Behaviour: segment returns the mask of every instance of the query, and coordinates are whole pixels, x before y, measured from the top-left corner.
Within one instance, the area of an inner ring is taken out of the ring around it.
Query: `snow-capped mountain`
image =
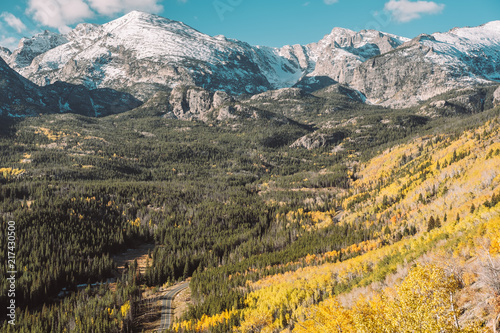
[[[429,60],[438,65],[444,65],[457,76],[463,75],[480,76],[485,79],[500,81],[500,21],[493,21],[478,27],[456,28],[446,33],[434,33],[431,38],[422,40],[421,44],[432,48],[433,52],[429,56]]]
[[[90,88],[106,87],[130,91],[144,99],[160,88],[186,84],[195,85],[213,90],[225,90],[230,93],[256,93],[272,88],[254,60],[259,57],[251,46],[245,43],[229,40],[222,36],[211,37],[201,33],[180,22],[173,21],[157,16],[134,11],[118,19],[101,26],[84,24],[68,34],[69,42],[54,48],[34,59],[33,64],[18,71],[24,76],[41,85],[58,80],[74,83],[81,83]]]
[[[391,51],[409,39],[388,34],[373,30],[365,30],[357,32],[341,28],[334,28],[331,33],[317,43],[308,45],[309,53],[314,66],[307,76],[326,76],[341,83],[349,83],[352,79],[354,69],[370,58]]]
[[[129,91],[144,100],[163,87],[173,88],[177,85],[195,85],[212,90],[222,90],[234,94],[248,93],[252,94],[274,89],[293,86],[306,75],[327,75],[336,80],[345,76],[350,76],[354,67],[368,58],[402,44],[403,39],[373,31],[355,32],[343,29],[335,29],[319,43],[302,46],[298,45],[279,48],[254,47],[244,42],[228,39],[223,36],[208,36],[184,24],[154,15],[135,11],[104,25],[81,24],[61,39],[67,38],[68,42],[53,47],[37,57],[27,67],[14,66],[12,56],[9,63],[23,75],[41,86],[58,80],[85,85],[90,88],[107,87]]]
[[[347,82],[350,86],[363,92],[372,103],[395,107],[411,106],[437,95],[453,89],[473,87],[479,85],[490,84],[500,81],[500,21],[494,21],[478,27],[468,28],[457,28],[445,33],[437,33],[430,35],[421,35],[403,44],[395,50],[370,59],[357,67],[352,80]]]
[[[206,35],[180,22],[141,12],[134,11],[105,25],[81,24],[67,35],[43,34],[24,40],[10,56],[8,50],[0,54],[23,76],[42,86],[59,81],[84,85],[90,89],[110,88],[130,93],[144,102],[158,91],[169,90],[181,85],[197,86],[212,91],[222,90],[230,94],[256,94],[264,91],[296,86],[310,92],[337,82],[359,90],[361,96],[371,103],[398,107],[409,106],[451,89],[500,81],[500,20],[479,27],[454,29],[448,32],[419,36],[413,40],[372,30],[356,32],[347,29],[335,28],[319,42],[306,45],[289,45],[279,48],[252,46],[244,42],[219,36]]]

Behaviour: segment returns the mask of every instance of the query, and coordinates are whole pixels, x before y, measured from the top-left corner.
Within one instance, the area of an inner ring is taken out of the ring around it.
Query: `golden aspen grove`
[[[187,331],[208,332],[222,323],[229,323],[232,317],[239,317],[239,323],[230,330],[241,332],[493,332],[499,325],[500,299],[500,118],[494,118],[483,125],[456,135],[427,135],[390,148],[358,166],[355,179],[348,191],[340,192],[339,207],[326,211],[305,211],[301,208],[275,217],[277,224],[298,223],[306,229],[320,229],[332,224],[371,227],[377,225],[379,230],[371,239],[335,250],[317,254],[310,254],[294,262],[277,265],[292,267],[285,272],[245,281],[244,307],[195,320],[181,321],[174,325],[174,330],[180,332]],[[412,236],[411,229],[417,230]]]

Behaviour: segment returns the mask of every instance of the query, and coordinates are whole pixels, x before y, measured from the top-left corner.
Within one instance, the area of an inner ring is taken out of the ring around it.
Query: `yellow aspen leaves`
[[[388,316],[395,327],[400,327],[399,331],[404,332],[459,332],[460,328],[456,319],[459,314],[452,295],[458,290],[459,284],[455,277],[451,276],[447,276],[443,269],[437,266],[431,265],[416,265],[409,273],[405,280],[397,289],[397,298],[390,308]]]
[[[395,288],[395,292],[384,293],[377,295],[370,300],[360,298],[352,308],[345,308],[335,298],[331,298],[309,309],[304,320],[298,322],[295,326],[294,332],[300,333],[313,332],[346,332],[367,333],[376,332],[399,333],[422,332],[477,332],[477,328],[474,323],[466,324],[460,324],[458,320],[459,312],[454,296],[459,289],[459,284],[455,276],[447,275],[443,268],[433,265],[423,265],[417,264],[400,285]]]
[[[299,322],[293,332],[302,333],[316,332],[321,333],[339,332],[346,333],[356,333],[356,331],[351,311],[341,306],[335,298],[332,298],[327,300],[320,305],[314,307],[309,314],[309,319],[303,322]]]
[[[130,312],[131,307],[130,305],[130,301],[126,301],[122,306],[121,305],[120,312],[123,318],[126,318],[127,316]]]
[[[6,168],[0,168],[0,177],[7,179],[18,176],[25,172],[25,170],[24,169]]]

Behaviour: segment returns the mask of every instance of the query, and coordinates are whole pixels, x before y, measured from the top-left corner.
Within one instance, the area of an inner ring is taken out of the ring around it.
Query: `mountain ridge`
[[[227,38],[221,35],[209,36],[181,22],[138,11],[134,11],[103,25],[83,23],[64,36],[46,32],[29,39],[23,39],[15,51],[3,50],[0,54],[8,64],[26,78],[41,86],[59,81],[83,85],[90,89],[109,88],[129,93],[145,102],[159,91],[170,90],[179,85],[190,86],[194,85],[213,92],[220,90],[233,95],[252,95],[283,88],[298,87],[310,93],[333,83],[339,83],[359,91],[368,103],[399,108],[413,106],[434,96],[450,90],[500,82],[500,21],[492,21],[477,27],[454,28],[447,32],[428,35],[423,34],[411,39],[373,30],[354,31],[342,28],[334,28],[319,41],[305,45],[286,45],[280,48],[253,46],[243,41]]]

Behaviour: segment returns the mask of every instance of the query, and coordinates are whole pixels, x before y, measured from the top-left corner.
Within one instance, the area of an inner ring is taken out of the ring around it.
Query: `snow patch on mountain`
[[[500,21],[495,21],[476,27],[456,28],[444,33],[438,33],[432,34],[432,39],[421,40],[421,44],[432,48],[433,52],[429,54],[428,59],[435,63],[446,67],[458,75],[464,76],[476,81],[493,80],[500,81]]]

